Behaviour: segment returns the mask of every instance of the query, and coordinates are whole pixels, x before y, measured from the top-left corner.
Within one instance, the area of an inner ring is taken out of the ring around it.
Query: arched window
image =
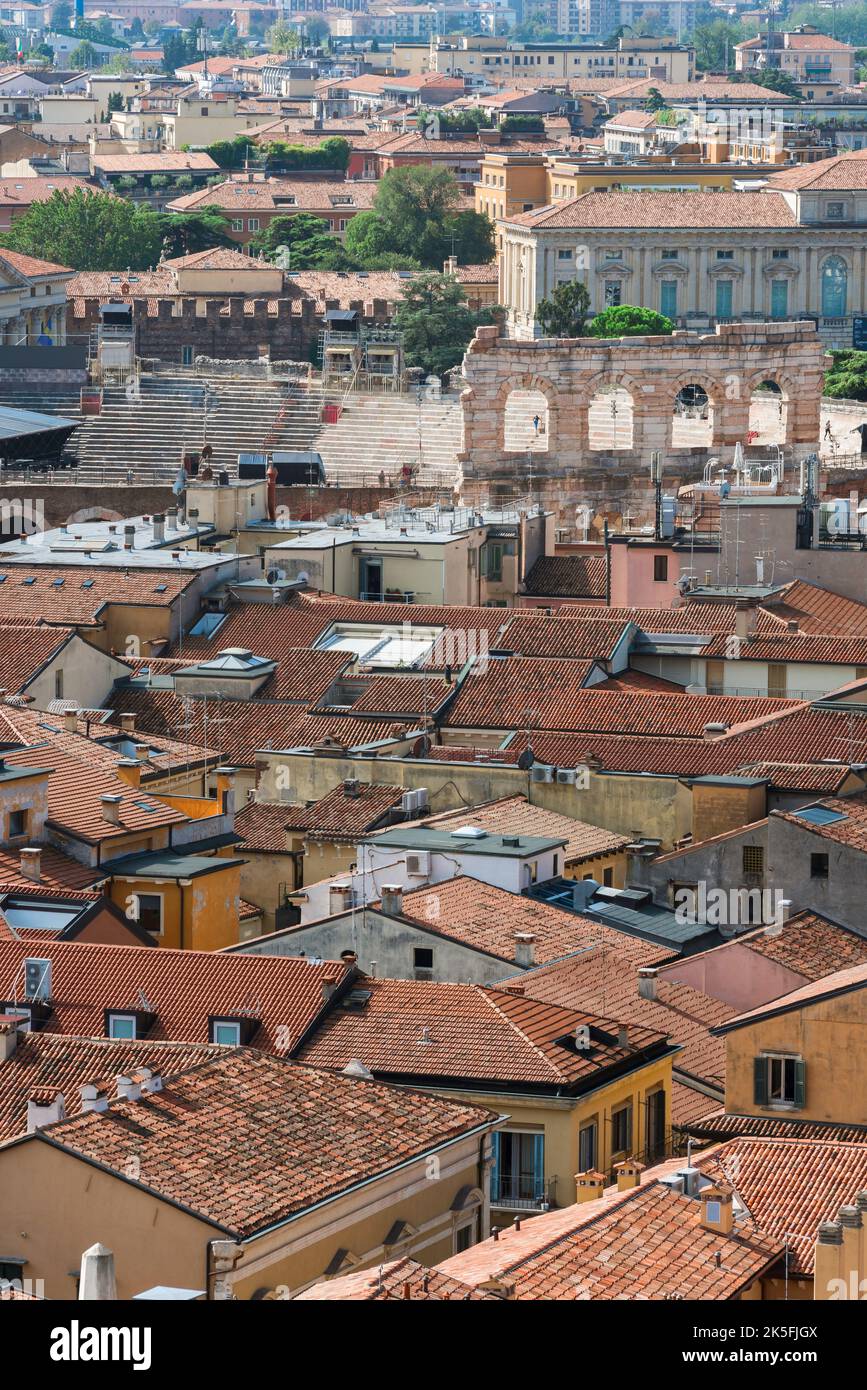
[[[847,312],[847,283],[848,275],[846,263],[842,257],[830,256],[823,263],[821,275],[821,290],[822,316],[827,318],[844,317]]]

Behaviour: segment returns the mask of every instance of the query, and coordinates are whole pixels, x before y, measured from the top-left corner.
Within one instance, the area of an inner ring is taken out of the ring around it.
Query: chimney
[[[456,275],[458,263],[456,255],[450,255],[444,263],[443,272],[445,276]]]
[[[124,549],[131,550],[135,548],[135,537],[136,529],[135,525],[128,524],[124,526]]]
[[[399,885],[383,885],[380,894],[382,911],[393,916],[401,915],[403,904],[403,887]]]
[[[81,1113],[101,1112],[107,1109],[108,1102],[105,1090],[93,1084],[86,1084],[79,1087]]]
[[[139,761],[145,761],[148,759],[150,751],[149,746],[145,743],[135,743],[135,758]]]
[[[526,932],[515,933],[515,939],[514,960],[522,968],[529,968],[534,964],[535,954],[535,934]]]
[[[199,510],[196,508],[190,508],[187,513],[188,525],[191,530],[196,530],[198,526]]]
[[[703,726],[702,735],[703,739],[708,742],[713,741],[724,736],[728,731],[729,725],[723,722],[709,722]]]
[[[167,529],[172,530],[178,529],[178,510],[177,506],[169,506],[166,511],[166,517]]]
[[[701,1226],[705,1229],[728,1235],[732,1233],[734,1222],[733,1199],[731,1187],[720,1184],[703,1188],[698,1195],[701,1205]]]
[[[17,1047],[20,1019],[12,1016],[1,1016],[0,1021],[0,1061],[8,1060],[14,1053]]]
[[[78,1297],[80,1301],[116,1301],[117,1293],[113,1253],[102,1244],[96,1243],[82,1254]]]
[[[837,1221],[842,1229],[843,1250],[842,1255],[842,1276],[854,1287],[858,1287],[860,1293],[860,1281],[867,1272],[862,1269],[862,1212],[857,1204],[840,1206],[837,1215]]]
[[[120,807],[123,797],[119,794],[103,794],[100,799],[102,807],[102,812],[104,820],[111,824],[120,825]]]
[[[645,1165],[634,1159],[626,1159],[614,1165],[618,1191],[622,1192],[639,1186]]]
[[[331,999],[335,991],[337,984],[337,977],[332,975],[328,975],[322,978],[321,990],[323,1003],[328,1003]]]
[[[141,1067],[136,1075],[141,1077],[142,1092],[149,1094],[156,1094],[162,1091],[163,1087],[163,1080],[160,1074],[154,1072],[148,1067]]]
[[[135,759],[122,759],[117,765],[117,772],[120,777],[130,785],[137,788],[140,787],[141,775],[141,764]]]
[[[638,967],[638,989],[639,997],[649,1000],[655,1000],[657,996],[658,972],[656,968],[650,967]]]
[[[340,953],[340,959],[347,968],[351,968],[357,965],[358,957],[356,951],[347,949]]]
[[[219,814],[234,817],[235,803],[235,790],[234,786],[235,768],[231,766],[221,766],[216,769],[215,776],[217,800],[219,804]]]
[[[754,606],[743,600],[736,602],[735,621],[735,634],[743,640],[748,640],[755,630],[756,624],[756,611]]]
[[[617,1040],[619,1048],[626,1050],[630,1049],[628,1030],[625,1024],[619,1024],[618,1029]]]
[[[117,1099],[135,1101],[140,1099],[141,1095],[141,1087],[139,1082],[133,1078],[123,1074],[116,1076],[116,1081]]]
[[[36,883],[41,882],[41,847],[23,847],[20,851],[20,869],[22,876]]]
[[[605,1186],[605,1175],[595,1170],[589,1170],[575,1175],[576,1189],[576,1200],[578,1204],[602,1198]]]
[[[121,713],[119,717],[122,731],[131,733],[135,730],[136,717],[135,713]]]
[[[790,619],[787,623],[787,631],[791,633],[799,633],[799,624],[797,619]]]
[[[63,1120],[66,1115],[64,1096],[60,1092],[49,1089],[35,1090],[27,1100],[27,1134],[33,1133],[37,1129]]]
[[[329,885],[329,915],[336,915],[351,908],[353,895],[351,883],[340,882]]]
[[[164,514],[155,514],[152,519],[153,529],[153,538],[155,543],[160,544],[165,541],[165,518]]]
[[[78,709],[70,709],[63,712],[64,730],[69,733],[76,733],[78,726]]]
[[[819,1225],[814,1250],[814,1300],[826,1301],[837,1297],[840,1283],[847,1284],[841,1277],[843,1268],[843,1229],[839,1222],[824,1222]]]

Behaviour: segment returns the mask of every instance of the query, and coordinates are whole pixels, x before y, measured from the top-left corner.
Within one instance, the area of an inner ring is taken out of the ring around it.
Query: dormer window
[[[261,1018],[252,1015],[245,1014],[241,1015],[213,1015],[208,1018],[208,1035],[210,1043],[230,1047],[246,1046],[251,1043],[261,1024]]]
[[[223,1021],[215,1020],[212,1024],[212,1042],[219,1045],[236,1047],[240,1045],[241,1037],[240,1023],[236,1021]]]
[[[137,1034],[137,1019],[135,1014],[108,1012],[108,1035],[110,1039],[130,1041],[136,1040]]]

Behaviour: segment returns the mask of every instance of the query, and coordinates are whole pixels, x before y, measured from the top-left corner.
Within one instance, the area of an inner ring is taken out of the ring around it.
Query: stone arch
[[[629,451],[635,447],[637,436],[636,423],[642,400],[639,383],[629,374],[617,371],[608,371],[596,374],[583,384],[587,425],[587,446],[590,451]]]
[[[668,443],[673,450],[711,447],[716,441],[726,390],[717,379],[702,371],[700,367],[694,371],[686,370],[667,383],[668,410],[670,417]],[[688,398],[690,392],[702,393],[706,400],[691,404]]]
[[[550,379],[533,373],[507,376],[499,387],[494,400],[497,423],[497,444],[500,451],[524,452],[533,447],[546,451],[553,451],[557,446],[559,431],[559,414],[560,392]],[[523,409],[526,416],[525,428],[517,430],[513,427],[508,432],[509,441],[507,444],[507,410],[509,399],[518,392],[514,415],[517,416],[522,407],[517,402],[525,402]],[[533,417],[537,412],[544,427],[537,433],[532,423]],[[539,404],[540,397],[545,403],[544,411]]]
[[[781,374],[772,371],[756,372],[747,380],[746,389],[748,412],[746,444],[757,448],[786,444],[788,436],[789,405],[791,398],[791,392],[787,384],[779,379]]]

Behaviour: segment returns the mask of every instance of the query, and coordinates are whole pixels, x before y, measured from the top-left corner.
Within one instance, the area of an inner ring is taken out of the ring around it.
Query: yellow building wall
[[[619,888],[626,886],[628,862],[625,851],[615,853],[599,855],[590,860],[583,860],[579,862],[566,863],[563,872],[563,877],[575,880],[582,880],[590,876],[602,885],[606,869],[611,869],[611,886]]]
[[[136,894],[159,894],[163,900],[163,932],[156,939],[159,945],[170,948],[216,950],[237,943],[239,936],[240,865],[234,864],[217,871],[194,878],[185,886],[173,881],[118,877],[112,880],[110,891],[112,899],[124,912],[128,910],[130,897]]]
[[[747,787],[736,787],[708,784],[695,784],[692,789],[692,835],[695,843],[756,822],[767,814],[765,786]]]
[[[727,1112],[768,1116],[783,1114],[802,1119],[867,1125],[867,1069],[863,1066],[867,1048],[867,990],[862,989],[738,1029],[726,1036],[726,1108]],[[806,1063],[806,1105],[796,1110],[757,1106],[754,1101],[754,1058],[764,1052],[778,1052],[802,1057]]]

